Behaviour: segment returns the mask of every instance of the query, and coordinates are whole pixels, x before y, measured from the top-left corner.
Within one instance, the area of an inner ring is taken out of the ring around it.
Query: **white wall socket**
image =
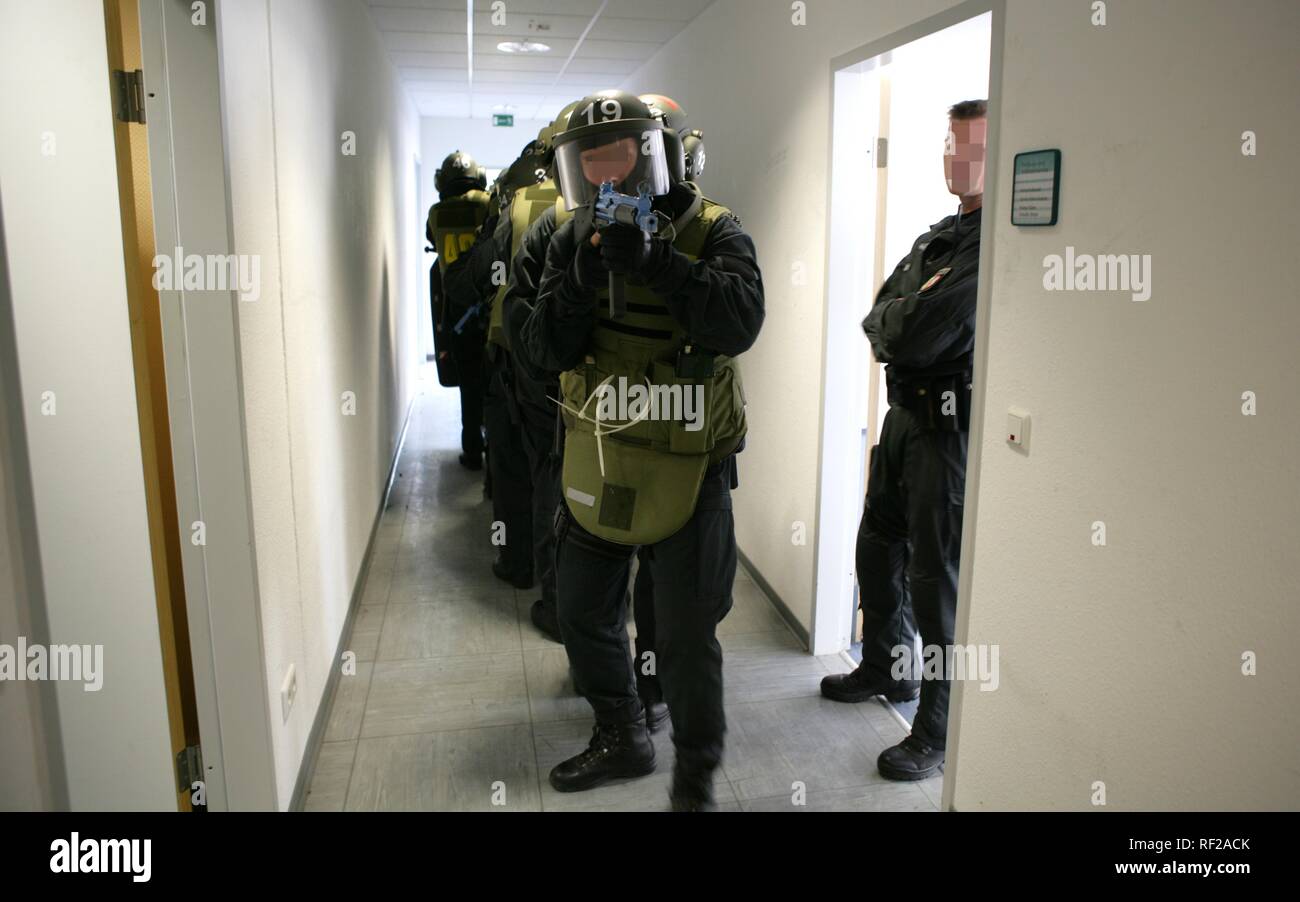
[[[280,693],[282,708],[282,718],[284,722],[288,722],[290,714],[297,693],[296,670],[295,664],[291,664],[283,681]]]

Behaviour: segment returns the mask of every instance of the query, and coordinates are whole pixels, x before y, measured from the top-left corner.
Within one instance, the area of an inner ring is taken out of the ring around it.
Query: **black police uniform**
[[[480,330],[477,335],[483,359],[486,384],[483,399],[483,420],[487,431],[489,450],[488,461],[494,519],[505,526],[505,541],[493,570],[502,578],[522,589],[532,585],[534,576],[533,555],[532,482],[522,434],[520,414],[514,393],[511,355],[497,344],[488,342],[483,350],[485,334]],[[474,246],[449,266],[444,277],[444,290],[460,305],[486,304],[499,289],[492,281],[496,262],[508,263],[512,230],[510,215],[501,215],[494,225],[490,219]]]
[[[730,609],[737,558],[730,492],[734,478],[734,456],[707,468],[693,516],[676,534],[643,549],[654,587],[655,637],[658,676],[672,718],[677,767],[673,794],[705,794],[722,755],[725,726],[722,687],[722,655],[715,628]],[[638,548],[604,541],[583,529],[561,503],[557,518],[557,567],[560,622],[572,668],[601,726],[635,725],[643,716],[625,634],[625,597],[631,558]],[[664,272],[641,274],[648,286],[660,295],[674,317],[701,347],[734,357],[752,347],[764,318],[763,289],[753,243],[734,218],[725,215],[714,221],[697,261],[674,251]],[[533,364],[553,374],[569,369],[581,362],[597,320],[594,294],[585,294],[568,277],[579,239],[576,216],[557,230],[550,242],[537,302],[523,328],[522,338]],[[670,213],[686,209],[694,194],[679,184],[655,206]]]
[[[872,449],[867,494],[856,546],[857,575],[864,618],[862,668],[880,686],[889,686],[894,647],[912,649],[918,627],[924,645],[953,645],[971,391],[981,216],[979,211],[947,217],[916,241],[912,249],[881,288],[863,326],[877,359],[885,364],[890,405],[878,444]],[[950,681],[924,680],[911,734],[937,751],[945,748]]]
[[[556,230],[555,208],[545,210],[529,228],[512,263],[509,288],[503,300],[503,316],[512,347],[520,351],[513,355],[516,367],[516,390],[523,422],[524,442],[532,466],[535,564],[542,589],[542,602],[554,612],[556,601],[554,518],[562,501],[562,437],[558,406],[554,400],[561,396],[557,376],[532,363],[522,334],[534,306],[545,264],[546,249]],[[655,669],[643,667],[643,662],[653,660],[655,630],[652,571],[643,559],[634,581],[633,614],[636,625],[635,653],[637,690],[644,704],[657,704],[664,700]]]

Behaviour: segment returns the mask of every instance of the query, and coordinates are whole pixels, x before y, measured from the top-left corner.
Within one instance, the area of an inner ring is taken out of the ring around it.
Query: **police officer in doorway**
[[[549,781],[559,791],[576,791],[652,772],[656,764],[629,656],[625,628],[625,598],[631,558],[642,547],[654,582],[657,670],[672,717],[676,762],[670,799],[676,811],[712,808],[712,777],[723,751],[722,656],[715,629],[729,609],[737,559],[731,505],[735,455],[746,430],[738,357],[754,343],[763,319],[763,289],[753,244],[730,212],[672,176],[662,126],[642,100],[623,91],[606,91],[584,98],[555,142],[556,166],[565,206],[574,215],[551,236],[537,301],[523,328],[531,361],[559,375],[565,430],[562,479],[563,503],[557,514],[557,589],[561,632],[580,687],[595,711],[596,723],[588,749],[554,767]],[[705,399],[699,423],[689,423],[682,410],[609,417],[597,398],[633,385]],[[596,214],[609,209],[610,191],[624,197],[649,196],[658,221],[653,228],[615,216],[612,224]]]
[[[824,678],[821,694],[837,701],[860,702],[879,694],[898,702],[921,696],[910,736],[880,754],[876,765],[884,778],[906,781],[926,779],[943,769],[951,673],[922,681],[913,649],[918,628],[925,650],[940,646],[945,666],[954,635],[971,390],[987,119],[987,101],[973,100],[956,104],[949,110],[950,128],[944,159],[949,191],[961,199],[959,210],[923,234],[880,289],[863,326],[877,360],[885,364],[889,403],[878,445],[872,449],[866,501],[857,539],[856,563],[863,619],[863,659],[852,673]]]
[[[486,189],[486,171],[469,155],[458,150],[447,156],[435,174],[435,186],[440,198],[429,210],[425,234],[437,254],[436,270],[430,273],[436,360],[440,384],[460,387],[462,426],[460,464],[472,470],[481,470],[484,445],[482,428],[484,383],[483,322],[471,304],[460,302],[444,289],[448,268],[473,246],[478,229],[490,215],[491,205]]]

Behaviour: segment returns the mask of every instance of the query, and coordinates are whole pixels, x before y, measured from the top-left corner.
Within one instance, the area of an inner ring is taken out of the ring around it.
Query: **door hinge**
[[[177,768],[179,787],[181,792],[190,791],[195,782],[203,781],[204,775],[201,747],[197,744],[188,746],[177,754]]]
[[[145,124],[146,120],[145,113],[143,75],[142,70],[137,69],[132,71],[114,70],[113,74],[117,92],[116,103],[116,116],[121,121]]]
[[[888,139],[884,137],[878,137],[876,143],[876,168],[887,168],[888,159]]]

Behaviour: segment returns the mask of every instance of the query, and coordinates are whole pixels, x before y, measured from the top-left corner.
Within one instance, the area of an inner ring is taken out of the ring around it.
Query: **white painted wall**
[[[1109,25],[1095,29],[1076,5],[1014,0],[1008,4],[999,183],[991,296],[986,418],[978,491],[969,603],[969,641],[1001,644],[1001,689],[990,693],[963,686],[952,802],[958,808],[1091,808],[1092,782],[1105,781],[1108,808],[1248,809],[1300,807],[1300,704],[1297,528],[1300,524],[1300,365],[1295,352],[1300,316],[1292,264],[1300,195],[1293,162],[1300,131],[1295,109],[1300,8],[1290,0],[1112,3]],[[1128,294],[1044,292],[1042,260],[1070,244],[1081,252],[1152,254],[1152,299],[1134,304]],[[1032,231],[1009,226],[1009,198],[1014,151],[1059,146],[1063,154],[1061,225]],[[1011,404],[1032,412],[1029,456],[1012,452],[1000,433]],[[1241,134],[1258,131],[1259,156],[1242,156]],[[1259,676],[1241,676],[1241,654],[1258,653]],[[1241,394],[1256,392],[1259,415],[1243,417]],[[1092,523],[1106,522],[1108,546],[1091,545]]]
[[[81,683],[59,682],[56,692],[70,807],[76,810],[176,809],[176,801],[146,511],[126,294],[103,11],[99,3],[53,0],[36,4],[6,3],[0,16],[0,110],[0,211],[5,225],[7,257],[50,642],[104,645],[104,681],[100,692],[85,692]],[[54,392],[56,415],[42,416],[42,394]],[[54,154],[41,153],[52,135]]]
[[[1294,43],[1300,31],[1300,9],[1286,0],[1227,5],[1206,1],[1110,5],[1110,24],[1094,29],[1088,4],[1008,0],[998,196],[989,201],[987,232],[996,242],[991,291],[986,437],[978,488],[967,495],[967,525],[979,534],[964,574],[963,610],[971,641],[1001,645],[1001,689],[963,692],[949,761],[949,801],[959,808],[1088,808],[1094,780],[1106,780],[1110,808],[1297,807],[1300,789],[1293,751],[1300,739],[1300,663],[1289,652],[1300,625],[1295,596],[1300,570],[1294,551],[1300,497],[1298,376],[1294,347],[1300,316],[1289,271],[1299,197],[1290,161],[1296,141]],[[744,361],[752,427],[736,500],[739,543],[805,626],[811,619],[814,547],[790,544],[791,522],[814,523],[820,389],[830,60],[954,4],[876,1],[810,3],[807,26],[793,27],[788,3],[718,0],[623,86],[671,94],[684,104],[709,145],[705,191],[738,212],[757,245],[767,288],[768,316],[762,337]],[[1091,253],[1150,253],[1154,257],[1155,294],[1140,305],[1119,294],[1055,294],[1042,291],[1042,259],[1069,244]],[[1031,231],[1009,226],[1010,166],[1015,151],[1059,146],[1065,155],[1061,226]],[[1011,403],[1034,413],[1028,458],[1009,451],[999,435]],[[1245,159],[1238,148],[1245,128],[1259,131],[1261,156]],[[1109,526],[1109,546],[1093,548],[1090,527],[1099,518]],[[1257,651],[1260,676],[1240,676],[1240,654]],[[1241,392],[1258,392],[1260,416],[1241,416]],[[790,284],[795,261],[808,265],[807,285]],[[754,48],[754,53],[718,53],[721,46]]]
[[[221,5],[223,68],[235,251],[262,255],[262,299],[240,305],[242,355],[263,635],[280,807],[286,808],[329,672],[416,379],[418,304],[417,270],[423,238],[414,171],[419,149],[419,123],[362,4],[341,0],[308,3],[226,0]],[[289,665],[296,665],[299,695],[287,723],[281,720],[279,691]],[[356,134],[356,156],[343,155],[341,135],[346,130]],[[355,392],[356,416],[342,415],[342,393]]]

